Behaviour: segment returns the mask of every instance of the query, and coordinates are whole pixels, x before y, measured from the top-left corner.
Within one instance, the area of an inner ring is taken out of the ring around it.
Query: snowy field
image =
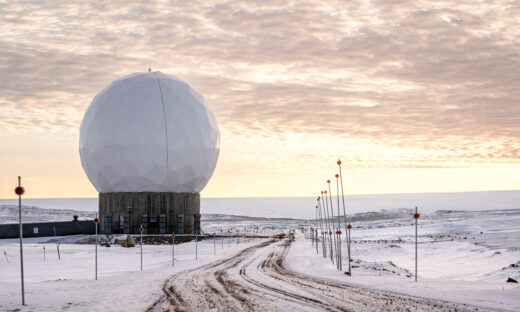
[[[75,311],[143,311],[162,294],[161,288],[165,279],[178,272],[195,268],[232,255],[242,249],[259,242],[260,239],[237,243],[236,237],[217,241],[206,240],[175,245],[175,264],[172,268],[172,245],[143,245],[143,271],[140,271],[140,247],[126,248],[118,246],[98,247],[98,281],[95,280],[94,245],[72,244],[60,243],[61,260],[58,259],[56,245],[52,243],[43,243],[47,238],[25,239],[24,251],[25,285],[26,307],[21,307],[20,284],[19,249],[17,240],[1,240],[0,245],[0,252],[7,251],[9,263],[2,259],[0,267],[1,284],[0,293],[0,310],[52,311],[69,309]],[[46,259],[44,262],[43,246],[46,246]],[[194,258],[196,246],[198,259]]]
[[[337,271],[331,261],[322,257],[322,244],[318,245],[318,255],[310,239],[296,241],[291,249],[287,258],[289,268],[296,271],[310,276],[335,280],[348,281],[358,286],[404,294],[450,301],[486,308],[492,310],[519,311],[520,303],[520,289],[519,284],[505,282],[510,277],[520,282],[520,210],[468,212],[462,211],[442,211],[425,215],[419,222],[418,267],[418,283],[414,283],[414,224],[411,218],[399,218],[371,221],[360,221],[355,224],[351,234],[352,240],[353,276],[347,277]],[[343,234],[343,271],[347,270],[346,247]]]
[[[352,234],[352,278],[340,272],[329,260],[322,257],[320,244],[317,252],[311,241],[302,234],[298,234],[285,259],[287,269],[302,275],[415,297],[455,302],[469,307],[497,311],[520,311],[520,284],[506,283],[508,277],[520,281],[520,209],[497,209],[480,211],[442,210],[421,213],[419,225],[419,253],[418,282],[414,283],[414,228],[411,209],[392,209],[375,212],[366,212],[348,215],[353,225]],[[33,238],[24,240],[25,282],[27,307],[21,307],[20,288],[19,248],[17,239],[0,240],[0,310],[54,311],[58,310],[103,311],[144,311],[163,295],[162,286],[170,276],[198,268],[222,259],[232,257],[241,250],[267,240],[259,239],[238,243],[236,238],[209,240],[175,245],[175,268],[171,265],[172,253],[171,245],[145,245],[143,249],[144,271],[140,271],[139,248],[99,247],[99,281],[94,281],[94,245],[73,243],[84,240],[84,236],[60,237],[61,260],[58,257],[54,238]],[[203,229],[206,233],[231,234],[266,235],[316,225],[310,220],[260,218],[207,213],[203,218]],[[31,221],[49,220],[69,215],[61,210],[50,210],[35,207],[25,209]],[[343,237],[343,271],[347,270],[346,244]],[[1,206],[0,216],[10,216],[12,208]],[[79,214],[89,218],[92,212],[85,211]],[[194,259],[196,247],[199,259]],[[45,261],[43,251],[44,245],[46,249]],[[268,255],[267,251],[258,254]]]

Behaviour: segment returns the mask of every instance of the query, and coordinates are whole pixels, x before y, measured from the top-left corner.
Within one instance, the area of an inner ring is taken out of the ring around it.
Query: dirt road
[[[475,311],[475,309],[451,303],[413,297],[405,297],[394,294],[366,289],[333,282],[311,279],[285,269],[283,264],[285,256],[294,240],[293,233],[282,235],[243,250],[233,257],[192,270],[182,272],[169,278],[163,285],[164,295],[149,307],[148,311]]]

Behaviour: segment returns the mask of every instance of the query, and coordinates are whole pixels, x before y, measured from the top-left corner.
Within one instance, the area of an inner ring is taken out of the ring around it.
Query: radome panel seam
[[[155,73],[153,73],[154,76],[157,82],[160,93],[162,106],[163,108],[163,115],[165,132],[166,148],[166,168],[167,184],[169,185],[168,173],[169,171],[169,155],[168,138],[167,129],[166,116],[165,107],[162,90],[160,84],[160,82]]]

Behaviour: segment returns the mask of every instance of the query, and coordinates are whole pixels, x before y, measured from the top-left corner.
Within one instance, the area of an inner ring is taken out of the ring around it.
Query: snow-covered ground
[[[353,241],[352,248],[352,278],[339,272],[329,259],[322,258],[322,247],[320,243],[317,254],[310,240],[296,240],[287,257],[288,267],[295,271],[316,277],[348,282],[358,286],[404,294],[474,305],[494,310],[517,311],[520,306],[520,285],[506,282],[509,277],[520,282],[520,210],[499,211],[466,212],[462,211],[441,211],[424,216],[419,223],[418,266],[418,283],[414,282],[415,249],[414,240],[414,223],[411,218],[403,219],[399,218],[375,221],[360,221],[355,223],[351,235]],[[343,270],[347,271],[346,243],[343,236],[342,248],[343,256]]]
[[[520,304],[520,284],[506,283],[508,277],[520,281],[520,209],[477,211],[444,210],[421,214],[419,225],[419,252],[418,283],[413,282],[414,262],[414,223],[410,208],[357,214],[349,217],[353,225],[352,234],[353,277],[349,277],[335,269],[335,265],[321,256],[321,244],[317,254],[310,241],[299,234],[285,258],[287,269],[317,278],[332,280],[368,288],[388,291],[400,294],[450,301],[492,310],[517,311]],[[74,244],[85,237],[62,237],[60,246],[61,256],[59,261],[53,238],[24,239],[25,282],[27,310],[52,311],[63,309],[98,311],[112,310],[143,311],[163,295],[161,288],[165,280],[174,274],[199,267],[232,256],[241,250],[266,239],[237,244],[235,237],[226,239],[223,245],[217,240],[215,256],[213,240],[205,240],[197,243],[198,257],[196,261],[194,242],[175,245],[175,267],[171,268],[171,245],[144,245],[143,252],[144,271],[140,271],[139,248],[99,247],[99,281],[94,281],[94,245]],[[214,214],[204,216],[202,226],[206,233],[232,233],[267,234],[316,225],[311,220],[255,218]],[[12,310],[20,308],[20,276],[18,239],[0,240],[0,310]],[[40,211],[35,209],[34,220],[40,215],[50,218],[59,212]],[[343,270],[347,270],[346,247],[343,235]],[[46,261],[42,253],[46,246]]]
[[[98,281],[94,279],[95,262],[93,245],[60,243],[61,260],[58,259],[56,245],[52,243],[41,243],[48,238],[25,239],[24,249],[25,287],[26,308],[21,306],[19,245],[17,239],[0,240],[0,252],[6,251],[9,260],[8,264],[3,254],[0,263],[1,284],[0,289],[0,310],[55,311],[69,308],[75,311],[143,311],[162,294],[162,283],[170,276],[178,272],[195,268],[232,255],[238,251],[258,242],[260,239],[237,243],[236,238],[214,241],[206,240],[175,245],[175,266],[172,268],[172,245],[143,245],[143,271],[140,271],[140,247],[126,248],[118,246],[98,247]],[[195,259],[195,248],[197,248],[198,259]],[[46,249],[46,261],[43,252],[44,245]]]

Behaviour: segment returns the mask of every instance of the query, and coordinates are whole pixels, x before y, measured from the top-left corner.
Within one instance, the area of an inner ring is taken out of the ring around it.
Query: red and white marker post
[[[21,186],[21,178],[22,177],[18,176],[18,185],[15,189],[15,194],[18,195],[19,199],[19,231],[20,247],[21,279],[22,306],[23,305],[25,305],[24,282],[24,275],[23,254],[23,230],[22,226],[21,201],[21,196],[25,193],[25,189]]]
[[[95,246],[95,280],[99,279],[98,278],[98,257],[97,249],[98,243],[98,226],[99,220],[96,214],[96,216],[93,221],[95,225],[95,233],[96,237]]]
[[[144,229],[141,224],[139,229],[140,233],[140,260],[141,272],[143,269],[143,233]]]
[[[418,248],[418,220],[420,216],[418,212],[418,208],[416,206],[415,208],[415,212],[414,216],[415,222],[415,282],[417,282],[417,270],[418,254],[417,250]]]
[[[342,270],[342,261],[341,244],[341,235],[342,233],[339,229],[336,233],[338,240],[338,268],[341,272]]]

